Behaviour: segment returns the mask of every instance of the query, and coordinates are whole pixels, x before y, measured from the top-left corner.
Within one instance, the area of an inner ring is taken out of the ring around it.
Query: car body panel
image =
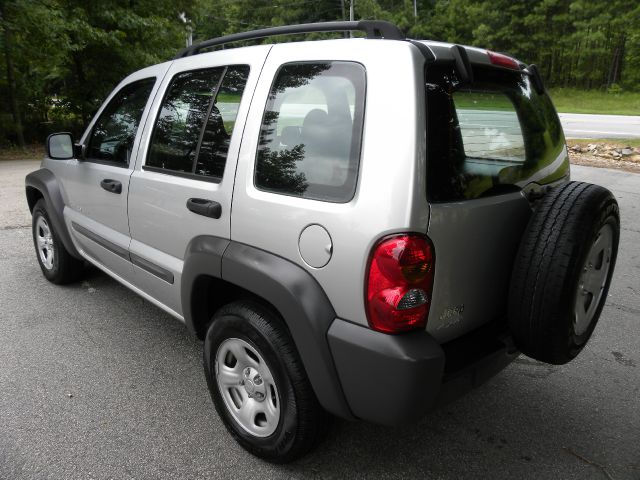
[[[254,90],[270,46],[257,46],[236,51],[232,50],[205,54],[174,61],[171,65],[156,97],[141,135],[139,150],[129,192],[129,223],[131,230],[131,253],[140,257],[170,272],[174,277],[174,283],[169,283],[137,265],[133,266],[135,273],[133,283],[181,314],[183,309],[180,298],[180,282],[185,252],[190,241],[200,235],[210,235],[221,238],[230,238],[231,202],[237,159],[245,121]],[[152,133],[165,92],[176,74],[187,71],[208,68],[223,67],[230,65],[250,65],[250,71],[239,108],[229,148],[223,177],[219,184],[212,182],[207,178],[184,178],[173,174],[147,170],[144,167]],[[195,214],[186,208],[188,198],[201,198],[218,202],[222,208],[222,216],[216,219]]]
[[[531,214],[530,204],[520,192],[459,202],[432,204],[430,224],[428,234],[434,244],[436,255],[435,277],[427,331],[437,340],[442,343],[465,334],[489,321],[505,317],[512,266],[522,235]]]
[[[52,171],[58,181],[65,205],[64,214],[66,224],[76,247],[83,256],[89,256],[118,275],[128,279],[131,275],[131,269],[126,260],[72,228],[71,221],[89,230],[98,229],[103,239],[128,251],[130,235],[127,208],[129,182],[141,136],[141,127],[136,133],[129,165],[121,166],[106,162],[87,161],[80,159],[62,160],[44,159],[42,166]],[[84,144],[87,140],[97,119],[112,99],[124,86],[142,79],[155,77],[156,81],[141,117],[141,125],[146,117],[161,80],[170,65],[166,63],[143,69],[134,73],[122,81],[105,101],[92,120],[79,143]],[[105,178],[121,182],[122,189],[120,194],[108,192],[99,185]]]
[[[231,240],[252,245],[288,259],[310,272],[325,290],[338,316],[363,325],[368,324],[364,308],[364,278],[370,249],[378,239],[394,232],[410,230],[425,233],[429,216],[424,187],[425,169],[423,152],[425,131],[424,114],[416,100],[424,99],[421,74],[407,76],[407,72],[420,71],[425,59],[418,49],[406,42],[392,42],[381,40],[333,40],[304,43],[275,44],[262,71],[264,79],[257,87],[245,129],[236,178],[231,225]],[[264,110],[273,80],[279,68],[289,62],[332,61],[358,62],[366,69],[366,92],[363,139],[358,181],[354,198],[349,203],[331,203],[258,190],[254,184],[256,150]],[[301,232],[311,223],[325,227],[333,242],[332,258],[324,268],[313,268],[306,264],[300,255],[298,243]]]

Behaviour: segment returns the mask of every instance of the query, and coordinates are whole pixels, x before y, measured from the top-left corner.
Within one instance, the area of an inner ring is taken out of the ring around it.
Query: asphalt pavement
[[[577,359],[566,366],[550,366],[522,357],[481,388],[409,426],[388,428],[357,422],[335,421],[325,442],[314,453],[289,466],[269,465],[243,451],[227,434],[210,401],[201,366],[202,345],[179,322],[95,269],[88,270],[85,281],[64,288],[48,283],[40,273],[31,240],[30,219],[23,192],[23,175],[37,167],[37,162],[4,162],[0,163],[0,479],[206,478],[263,479],[306,478],[485,478],[640,479],[640,174],[573,166],[573,178],[606,185],[616,194],[621,206],[623,228],[618,263],[609,299],[591,342]]]
[[[609,115],[560,113],[559,115],[566,138],[640,138],[640,116]]]

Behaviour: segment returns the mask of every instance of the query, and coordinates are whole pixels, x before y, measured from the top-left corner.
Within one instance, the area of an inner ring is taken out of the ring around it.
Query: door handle
[[[222,211],[221,205],[217,202],[212,200],[197,198],[189,198],[186,203],[187,208],[194,213],[212,218],[219,219],[221,215]]]
[[[109,179],[103,179],[100,183],[101,187],[105,190],[112,193],[119,194],[122,192],[122,186],[121,182],[115,180]]]

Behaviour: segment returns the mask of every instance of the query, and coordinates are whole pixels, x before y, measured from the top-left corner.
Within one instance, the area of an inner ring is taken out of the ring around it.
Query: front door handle
[[[189,210],[197,214],[217,219],[221,217],[222,209],[220,203],[212,200],[197,198],[188,198],[186,205]]]
[[[120,181],[109,179],[103,179],[100,183],[101,187],[105,190],[112,193],[119,194],[122,192],[122,185]]]

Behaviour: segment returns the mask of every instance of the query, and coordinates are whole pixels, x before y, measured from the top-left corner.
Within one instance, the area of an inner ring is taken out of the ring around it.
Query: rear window
[[[568,172],[568,161],[564,147],[564,139],[558,117],[548,96],[536,93],[526,74],[491,68],[474,68],[474,84],[459,86],[451,66],[430,66],[427,72],[428,146],[428,196],[431,201],[455,201],[500,194],[516,190],[530,182],[548,183],[561,178]]]
[[[453,93],[453,101],[457,116],[465,152],[469,162],[475,159],[482,161],[489,159],[523,163],[526,159],[523,135],[515,108],[507,96],[501,92],[463,90]]]

